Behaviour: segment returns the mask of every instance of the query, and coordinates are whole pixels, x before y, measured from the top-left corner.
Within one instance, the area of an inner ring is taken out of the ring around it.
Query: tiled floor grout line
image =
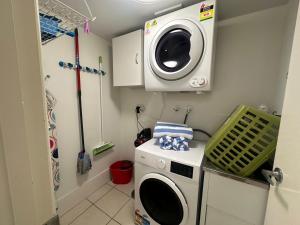
[[[65,212],[62,214],[58,216],[62,217],[72,210],[83,202],[85,199],[83,199],[83,200],[76,204]]]
[[[122,193],[131,198],[131,194],[127,195],[129,194],[116,188],[116,185],[114,188],[118,191]],[[134,188],[133,189],[134,191]]]
[[[111,217],[110,220],[109,220],[107,224],[106,222],[106,225],[110,223],[113,219]]]
[[[114,219],[113,219],[109,222],[113,221],[120,225],[122,224],[120,223]]]
[[[97,202],[105,196],[111,191],[114,189],[113,187],[109,185],[109,186],[113,188],[110,189],[98,199],[94,202],[96,203]],[[86,199],[87,200],[91,203],[93,204],[95,203],[91,201],[87,198],[91,196],[91,195],[93,194],[89,195]],[[105,185],[102,186],[98,189],[96,190],[98,190],[104,186]]]
[[[64,216],[66,214],[83,202],[85,200],[87,200],[91,205],[89,206],[84,210],[76,216],[74,218],[68,225],[70,225],[78,218],[82,215],[89,209],[93,206],[110,218],[109,222],[106,224],[109,224],[112,220],[121,225],[121,224],[113,218],[125,207],[127,203],[133,199],[132,197],[123,191],[120,190],[116,188],[118,186],[116,185],[114,186],[109,184],[109,180],[108,182],[104,184],[95,191],[93,192],[86,198],[82,201],[77,204],[68,210],[63,214],[60,217]],[[112,217],[109,215],[104,211],[97,206],[96,203],[97,202],[100,200],[110,192],[114,189],[122,193],[128,197],[130,197]],[[91,201],[87,198],[103,187],[105,185],[107,185],[111,187],[106,193],[94,202]]]
[[[82,215],[89,209],[94,205],[92,203],[90,206],[86,208],[83,212],[79,213],[68,225],[70,225],[78,218]]]
[[[92,205],[94,205],[97,209],[103,213],[111,219],[114,219],[109,215],[103,210],[96,205],[97,204],[92,203]]]
[[[107,184],[108,185],[113,188],[109,190],[111,190],[115,187],[109,184],[110,181],[108,181],[108,182],[99,187],[98,189],[91,193],[88,197],[83,200],[76,204],[65,212],[63,214],[59,215],[61,217],[68,213],[69,212],[77,206],[82,203],[82,201],[84,201],[86,199],[90,202],[87,198],[93,194],[105,185]]]
[[[114,218],[125,206],[130,200],[130,199],[126,201],[116,213],[112,216],[108,215],[105,211],[100,208],[95,204],[92,203],[94,206],[102,212],[106,214],[106,215],[112,219],[114,219]],[[119,223],[118,220],[117,222]]]
[[[112,218],[114,219],[115,215],[116,217],[117,215],[126,205],[131,199],[130,199],[126,201],[121,207],[113,216]]]

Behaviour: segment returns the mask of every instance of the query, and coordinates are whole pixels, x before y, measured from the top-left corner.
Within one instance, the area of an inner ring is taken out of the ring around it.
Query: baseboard
[[[59,218],[59,217],[60,216],[56,215],[53,217],[45,223],[42,225],[60,225]]]
[[[109,169],[107,169],[101,173],[85,183],[81,186],[75,189],[71,192],[63,196],[57,200],[58,210],[58,214],[61,215],[63,214],[85,199],[92,193],[98,189],[101,186],[108,182],[110,178],[109,171]]]

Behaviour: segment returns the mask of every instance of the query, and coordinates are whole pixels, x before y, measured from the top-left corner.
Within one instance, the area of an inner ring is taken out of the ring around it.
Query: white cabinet
[[[263,225],[265,214],[268,195],[268,186],[264,185],[250,184],[207,171],[205,171],[203,193],[201,210],[200,225]]]
[[[112,41],[113,47],[113,86],[137,86],[144,85],[143,68],[143,30],[138,30],[115,38],[114,37]]]

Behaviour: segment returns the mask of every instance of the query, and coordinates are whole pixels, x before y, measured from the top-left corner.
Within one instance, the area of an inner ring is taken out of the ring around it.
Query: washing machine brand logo
[[[200,21],[202,21],[210,19],[214,17],[214,5],[208,5],[202,4],[200,10]]]
[[[138,225],[150,225],[150,221],[148,220],[148,216],[146,215],[141,216],[143,215],[141,215],[139,210],[135,210],[135,224]]]

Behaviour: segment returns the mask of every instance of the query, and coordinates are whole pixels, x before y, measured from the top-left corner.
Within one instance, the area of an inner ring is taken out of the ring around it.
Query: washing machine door
[[[155,74],[159,77],[165,80],[176,80],[181,79],[189,74],[198,64],[201,60],[204,50],[204,40],[202,32],[199,26],[190,20],[183,19],[181,20],[175,20],[167,24],[159,30],[152,41],[149,52],[149,58],[151,67]]]
[[[159,224],[164,225],[184,225],[186,221],[188,214],[188,207],[185,199],[183,195],[175,183],[168,178],[162,175],[154,173],[151,173],[144,176],[141,180],[139,184],[139,197],[143,207],[149,216],[155,221]]]

